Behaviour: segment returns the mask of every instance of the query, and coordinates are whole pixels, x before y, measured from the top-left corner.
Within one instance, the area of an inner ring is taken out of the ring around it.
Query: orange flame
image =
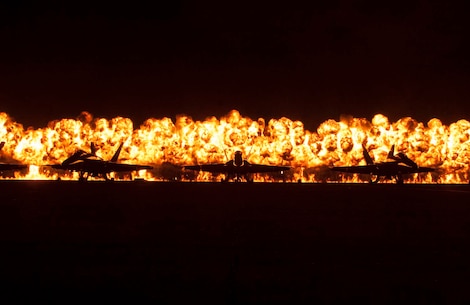
[[[27,173],[20,172],[13,174],[16,179],[75,179],[77,175],[57,172],[49,169],[43,165],[60,163],[77,149],[90,150],[90,143],[94,143],[99,149],[97,154],[105,160],[110,160],[119,142],[125,142],[120,157],[121,162],[154,165],[154,171],[134,173],[133,177],[151,180],[173,179],[182,180],[211,180],[220,178],[207,173],[184,173],[180,167],[188,164],[221,163],[232,158],[235,151],[240,149],[249,162],[272,165],[287,165],[293,168],[287,179],[291,181],[317,182],[332,181],[361,182],[357,174],[346,177],[329,172],[328,167],[364,164],[361,144],[366,144],[374,161],[385,161],[390,147],[394,144],[397,151],[404,152],[420,166],[439,168],[438,173],[417,174],[408,179],[409,182],[442,183],[468,183],[470,156],[470,122],[462,119],[447,126],[435,117],[425,124],[408,116],[392,123],[384,115],[378,114],[370,120],[344,116],[338,121],[330,119],[322,123],[315,132],[306,130],[303,123],[285,118],[266,120],[262,118],[255,120],[243,116],[235,109],[226,115],[220,118],[210,117],[203,121],[195,121],[189,116],[179,115],[174,122],[169,118],[147,119],[138,129],[134,129],[133,123],[129,118],[117,117],[112,119],[94,118],[90,113],[84,112],[76,119],[63,119],[50,122],[47,127],[36,129],[24,129],[23,125],[14,121],[9,115],[0,111],[0,141],[6,142],[1,154],[3,161],[16,162],[30,165]],[[275,175],[257,175],[254,181],[275,181],[280,178]],[[129,179],[129,175],[114,175],[118,178]]]

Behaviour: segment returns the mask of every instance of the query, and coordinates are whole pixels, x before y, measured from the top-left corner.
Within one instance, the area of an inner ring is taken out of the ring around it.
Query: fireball
[[[468,183],[470,156],[470,122],[463,119],[446,126],[437,117],[424,124],[410,117],[405,117],[391,123],[385,115],[377,114],[371,119],[342,116],[340,120],[328,119],[314,131],[306,130],[302,122],[283,117],[269,119],[244,117],[236,109],[221,118],[209,117],[203,121],[196,121],[186,115],[180,115],[174,120],[167,118],[150,118],[137,128],[129,118],[121,117],[109,119],[95,118],[88,112],[81,113],[77,119],[58,119],[39,129],[25,128],[4,112],[0,112],[0,140],[6,143],[0,154],[2,161],[12,161],[29,165],[31,170],[27,173],[16,173],[15,177],[21,179],[72,179],[74,175],[55,172],[44,166],[50,164],[59,164],[79,148],[89,152],[92,142],[98,148],[97,155],[104,159],[110,159],[117,145],[124,141],[124,146],[119,161],[152,165],[156,170],[136,173],[136,177],[152,180],[165,180],[165,176],[171,176],[173,180],[194,180],[205,181],[217,179],[211,175],[202,173],[194,177],[180,169],[185,165],[226,162],[233,158],[234,151],[240,150],[249,162],[270,165],[286,165],[292,167],[292,173],[287,177],[293,181],[301,180],[307,182],[335,181],[342,178],[327,173],[329,166],[345,166],[363,164],[362,145],[366,144],[372,157],[376,162],[385,161],[391,146],[395,145],[396,150],[404,153],[420,166],[439,168],[438,174],[414,175],[408,182],[423,183]],[[275,177],[257,175],[254,181],[274,181]],[[356,176],[353,181],[361,181]]]

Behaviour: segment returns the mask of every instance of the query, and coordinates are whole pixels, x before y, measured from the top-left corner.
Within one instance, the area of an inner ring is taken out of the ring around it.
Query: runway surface
[[[470,185],[406,185],[259,183],[227,183],[99,182],[80,183],[72,181],[0,181],[0,249],[1,297],[14,299],[18,304],[43,302],[66,304],[86,304],[122,302],[142,304],[296,304],[469,304],[470,297]]]

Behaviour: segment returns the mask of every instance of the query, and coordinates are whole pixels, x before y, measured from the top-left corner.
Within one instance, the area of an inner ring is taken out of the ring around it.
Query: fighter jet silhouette
[[[364,174],[370,174],[369,182],[373,183],[377,183],[380,179],[382,177],[389,180],[393,180],[398,184],[404,184],[403,176],[406,175],[415,173],[432,172],[436,169],[425,167],[420,167],[403,153],[394,154],[394,146],[393,144],[387,157],[390,161],[375,163],[370,156],[364,144],[363,145],[363,154],[367,164],[368,165],[331,167],[331,170],[340,172]]]
[[[106,180],[110,180],[109,174],[113,172],[130,172],[146,169],[146,170],[154,168],[152,166],[136,164],[117,163],[117,161],[124,143],[121,143],[110,161],[106,161],[96,155],[96,148],[92,142],[91,145],[91,153],[88,153],[82,150],[78,150],[71,156],[65,160],[60,164],[52,165],[48,165],[55,169],[74,171],[79,173],[79,181],[86,181],[90,176],[102,178]]]
[[[28,168],[28,165],[20,164],[4,163],[0,163],[0,173],[2,173],[5,171],[17,171],[22,170]],[[0,141],[0,152],[6,143],[2,141],[1,143]]]
[[[278,172],[283,173],[291,168],[287,166],[276,166],[257,164],[253,164],[242,158],[242,151],[236,151],[235,154],[234,159],[229,161],[225,163],[196,165],[184,166],[184,169],[199,171],[202,171],[219,174],[225,174],[225,179],[221,180],[226,182],[231,180],[239,182],[243,179],[248,182],[253,182],[252,174],[257,173],[261,173]]]

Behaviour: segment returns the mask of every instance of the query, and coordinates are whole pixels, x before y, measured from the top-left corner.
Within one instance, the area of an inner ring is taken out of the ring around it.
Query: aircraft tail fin
[[[393,144],[387,156],[388,159],[395,159],[394,156],[394,146]]]
[[[5,143],[3,140],[1,143],[0,141],[0,150],[4,147]]]
[[[367,150],[364,144],[362,146],[363,150],[363,154],[364,158],[366,161],[367,165],[373,165],[374,163]]]
[[[96,156],[96,153],[97,149],[94,143],[95,142],[91,142],[90,146],[91,152],[92,155],[95,156]]]
[[[111,162],[117,162],[118,158],[123,146],[123,142],[121,142],[118,148],[113,156],[111,160]]]
[[[409,166],[410,166],[415,169],[419,167],[418,166],[417,163],[416,163],[408,157],[403,153],[400,153],[400,161]]]
[[[225,149],[223,150],[224,152],[224,154],[226,158],[227,162],[231,159],[229,158],[228,157],[228,156]]]

